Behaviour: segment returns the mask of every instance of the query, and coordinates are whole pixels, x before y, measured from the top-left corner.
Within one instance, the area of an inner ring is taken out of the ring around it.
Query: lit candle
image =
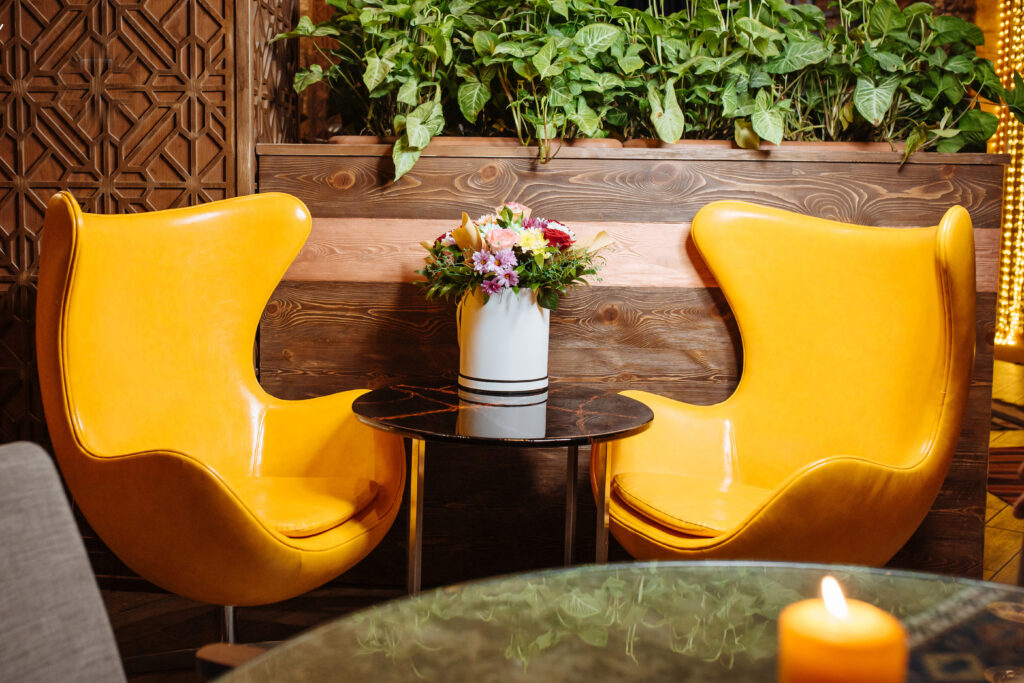
[[[789,605],[780,614],[778,625],[778,680],[782,683],[848,683],[869,681],[873,683],[902,683],[906,680],[908,656],[906,632],[895,617],[865,602],[845,599],[838,584],[832,576],[822,580],[822,599],[809,599]]]

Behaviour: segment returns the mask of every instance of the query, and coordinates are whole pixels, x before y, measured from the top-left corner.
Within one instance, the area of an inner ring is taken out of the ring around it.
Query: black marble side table
[[[377,429],[399,434],[411,440],[408,591],[413,595],[420,591],[424,469],[427,442],[445,442],[488,447],[567,447],[565,535],[564,564],[571,565],[576,523],[576,484],[579,446],[590,444],[597,467],[597,540],[596,561],[603,564],[607,559],[608,499],[609,495],[607,442],[645,431],[653,419],[653,413],[647,406],[633,399],[586,386],[554,384],[549,389],[547,400],[529,405],[497,405],[472,402],[460,398],[455,385],[419,386],[398,384],[364,394],[354,401],[353,410],[362,422]]]

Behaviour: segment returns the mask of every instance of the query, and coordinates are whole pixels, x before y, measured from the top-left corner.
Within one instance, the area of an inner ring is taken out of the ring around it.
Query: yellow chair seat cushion
[[[670,529],[694,536],[707,537],[717,536],[736,526],[761,502],[767,497],[769,490],[734,482],[725,487],[721,481],[698,477],[657,473],[630,472],[617,474],[612,480],[612,491],[621,501],[641,514]]]
[[[321,477],[289,477],[255,476],[231,483],[238,494],[264,522],[285,536],[296,538],[309,537],[331,529],[342,524],[368,505],[378,493],[378,482],[363,478]]]

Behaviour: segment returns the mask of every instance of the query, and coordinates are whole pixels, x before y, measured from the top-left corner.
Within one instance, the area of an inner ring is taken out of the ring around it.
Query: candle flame
[[[827,576],[822,580],[821,587],[821,592],[825,605],[826,609],[831,616],[840,619],[845,619],[849,617],[849,610],[841,588],[838,582],[832,576]]]

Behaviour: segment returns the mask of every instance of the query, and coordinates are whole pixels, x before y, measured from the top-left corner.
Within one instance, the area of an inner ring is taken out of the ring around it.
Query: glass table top
[[[346,680],[359,681],[731,681],[774,681],[776,664],[776,620],[781,609],[793,602],[818,595],[822,577],[836,576],[848,597],[874,604],[900,618],[908,633],[911,649],[909,681],[1024,681],[1024,590],[1011,586],[933,575],[855,567],[729,562],[687,563],[664,562],[585,566],[496,578],[439,589],[353,613],[286,642],[221,679],[230,683]]]
[[[625,437],[645,430],[653,419],[653,412],[641,402],[591,386],[564,384],[551,384],[547,400],[530,405],[498,405],[481,403],[460,398],[456,385],[419,386],[399,384],[369,392],[356,399],[352,408],[361,421],[376,428],[422,439],[470,444],[521,446],[564,445],[582,445],[608,439]]]

